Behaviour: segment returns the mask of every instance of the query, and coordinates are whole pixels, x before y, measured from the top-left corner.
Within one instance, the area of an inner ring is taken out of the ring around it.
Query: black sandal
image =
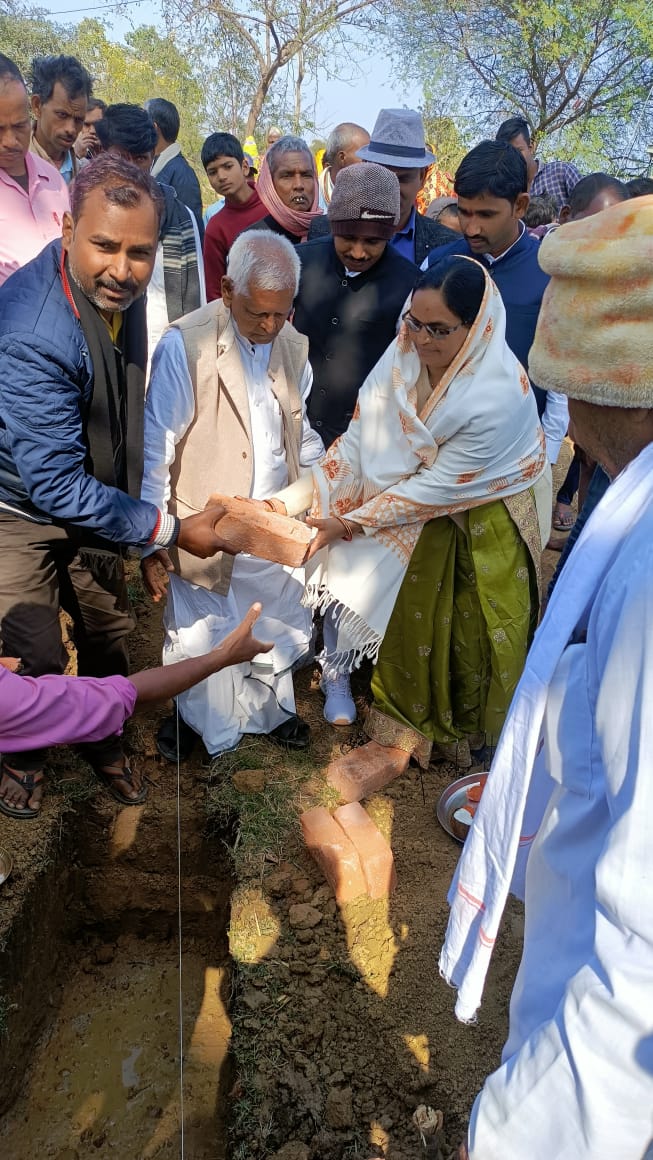
[[[294,714],[266,735],[269,739],[284,748],[291,750],[306,750],[310,743],[310,728],[307,722],[303,721],[297,714]]]
[[[183,719],[180,715],[172,714],[163,720],[156,735],[156,743],[159,753],[170,763],[184,762],[189,759],[198,740],[198,735]]]
[[[19,785],[26,793],[25,804],[23,808],[19,808],[8,805],[4,798],[0,798],[0,810],[4,815],[17,820],[26,820],[33,819],[41,813],[41,806],[34,808],[27,805],[35,789],[44,782],[43,770],[41,767],[21,773],[12,770],[3,759],[0,763],[0,777],[4,776],[9,778]]]
[[[95,775],[116,801],[125,806],[140,805],[145,801],[148,792],[146,784],[142,784],[141,789],[135,797],[128,797],[116,788],[116,782],[124,781],[133,786],[133,773],[126,757],[123,755],[121,759],[111,763],[100,764],[95,762],[90,763]]]

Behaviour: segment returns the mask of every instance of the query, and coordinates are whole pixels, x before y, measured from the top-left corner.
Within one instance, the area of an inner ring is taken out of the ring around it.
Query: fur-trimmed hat
[[[357,163],[348,166],[338,172],[327,211],[332,235],[342,235],[381,238],[388,240],[395,234],[400,215],[400,187],[396,175],[382,166],[374,163],[362,164]]]
[[[625,201],[590,217],[566,224],[544,238],[539,253],[540,266],[552,276],[543,298],[534,343],[529,354],[529,374],[538,386],[602,406],[653,408],[653,365],[651,331],[653,315],[653,195]]]

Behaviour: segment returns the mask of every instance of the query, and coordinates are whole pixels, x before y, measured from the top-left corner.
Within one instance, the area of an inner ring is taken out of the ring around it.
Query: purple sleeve
[[[50,675],[34,678],[17,675],[0,666],[0,750],[7,753],[55,745],[99,740],[121,731],[125,720],[133,711],[137,695],[136,689],[127,678],[116,676],[101,679]]]

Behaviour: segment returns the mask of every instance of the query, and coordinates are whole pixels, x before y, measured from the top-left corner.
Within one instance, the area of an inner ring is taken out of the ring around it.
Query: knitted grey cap
[[[356,163],[343,168],[337,175],[328,209],[328,217],[333,235],[354,235],[389,239],[395,234],[400,215],[400,187],[396,175],[382,166],[374,163]]]

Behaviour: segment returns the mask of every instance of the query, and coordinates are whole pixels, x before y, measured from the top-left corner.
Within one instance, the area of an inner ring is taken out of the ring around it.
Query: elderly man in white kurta
[[[456,1013],[463,1022],[474,1020],[508,890],[525,898],[524,953],[511,999],[509,1035],[499,1069],[487,1079],[472,1111],[469,1137],[459,1154],[478,1160],[638,1160],[653,1156],[653,335],[653,197],[645,197],[561,228],[543,242],[539,261],[552,278],[544,298],[529,364],[538,383],[568,395],[572,439],[603,466],[612,481],[569,556],[531,649],[450,893],[451,916],[440,964],[443,975],[458,988]]]
[[[305,404],[313,383],[306,342],[286,321],[298,286],[300,265],[291,243],[269,231],[243,234],[232,247],[221,298],[170,326],[155,351],[146,405],[143,498],[157,496],[162,507],[176,513],[202,509],[212,492],[264,500],[293,482],[324,454],[322,442],[307,422]],[[164,664],[202,653],[215,646],[238,623],[254,599],[263,602],[259,633],[275,644],[271,652],[216,675],[177,700],[182,726],[177,748],[177,724],[174,718],[163,724],[157,741],[162,754],[171,759],[189,754],[194,736],[182,724],[201,735],[210,755],[234,748],[244,733],[268,734],[288,747],[303,748],[308,742],[308,727],[295,713],[292,668],[309,649],[312,629],[310,613],[302,605],[303,571],[245,556],[219,556],[196,567],[184,552],[173,555],[165,618]],[[164,592],[159,566],[170,567],[171,561],[158,554],[158,563],[150,557],[142,561],[145,583],[156,600]]]

